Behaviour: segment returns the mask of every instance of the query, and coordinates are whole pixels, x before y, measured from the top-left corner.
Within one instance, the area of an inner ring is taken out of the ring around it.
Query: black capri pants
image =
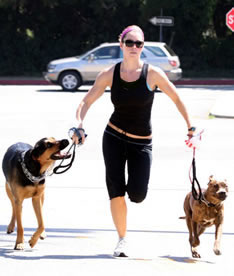
[[[106,170],[106,183],[110,199],[121,196],[125,196],[126,191],[130,200],[137,203],[142,202],[145,198],[147,194],[149,178],[150,178],[150,171],[152,160],[152,139],[135,139],[127,136],[116,131],[109,126],[107,126],[104,132],[103,139],[103,153]],[[128,177],[126,182],[126,164],[127,168]]]

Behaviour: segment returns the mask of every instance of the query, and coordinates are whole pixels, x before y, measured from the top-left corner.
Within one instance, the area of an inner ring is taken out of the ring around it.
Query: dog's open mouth
[[[71,155],[70,153],[62,152],[60,150],[52,154],[50,158],[53,160],[55,160],[68,159],[72,156]]]

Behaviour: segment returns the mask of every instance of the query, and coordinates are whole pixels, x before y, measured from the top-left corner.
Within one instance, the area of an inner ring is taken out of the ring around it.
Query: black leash
[[[202,200],[203,196],[201,188],[198,180],[196,176],[196,167],[195,154],[195,150],[197,149],[193,148],[193,152],[192,167],[193,176],[192,181],[191,180],[190,178],[190,182],[191,181],[192,185],[192,194],[194,199],[200,201]],[[196,187],[195,189],[195,184],[196,184],[198,188],[198,193],[197,191]]]
[[[72,165],[75,158],[75,155],[76,145],[74,142],[69,149],[67,153],[68,154],[73,147],[73,151],[70,163],[69,163],[66,165],[62,165],[62,164],[66,158],[65,157],[61,160],[60,164],[53,169],[53,174],[61,174],[67,171]],[[65,169],[61,171],[57,171],[61,168],[63,168]]]
[[[192,170],[193,176],[191,181],[191,176],[190,179],[192,186],[192,194],[193,198],[201,203],[203,202],[204,203],[209,207],[214,207],[215,205],[207,200],[205,198],[202,192],[202,190],[200,186],[199,182],[196,176],[196,169],[195,152],[196,148],[194,146],[193,151],[192,168]],[[195,188],[195,184],[197,185],[198,189]]]
[[[85,134],[85,130],[82,128],[76,128],[72,127],[74,128],[69,129],[69,133],[68,134],[72,140],[72,136],[74,135],[74,132],[77,136],[79,140],[78,144],[76,145],[74,141],[71,146],[67,152],[67,155],[71,150],[73,147],[73,150],[70,163],[66,164],[67,165],[62,165],[62,164],[66,158],[66,156],[61,160],[60,164],[53,169],[53,173],[50,175],[55,174],[61,174],[65,172],[70,169],[73,163],[75,158],[75,154],[76,146],[78,146],[82,145],[82,137],[80,133],[79,132],[80,130],[84,132],[85,138],[87,137],[87,134]],[[59,171],[57,170],[62,169],[61,168],[65,170]]]

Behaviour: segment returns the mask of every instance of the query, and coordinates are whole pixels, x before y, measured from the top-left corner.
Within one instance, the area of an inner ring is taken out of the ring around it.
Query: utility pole
[[[163,40],[163,24],[160,24],[159,29],[160,27],[159,36],[159,42],[162,42]],[[163,14],[163,8],[161,8],[160,11],[160,15],[162,18]]]

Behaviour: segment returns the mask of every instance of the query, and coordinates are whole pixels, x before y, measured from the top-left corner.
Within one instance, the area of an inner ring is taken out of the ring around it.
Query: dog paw
[[[218,249],[214,249],[214,253],[217,255],[222,255],[221,251]]]
[[[201,258],[200,254],[197,252],[197,248],[195,247],[191,247],[192,257],[195,258]]]
[[[9,225],[7,229],[7,234],[10,234],[14,232],[14,228],[16,227],[12,226]]]
[[[37,241],[38,240],[33,239],[32,237],[29,242],[30,247],[33,248],[35,245]]]
[[[40,239],[43,240],[47,237],[46,232],[44,230],[43,232],[40,236]]]
[[[9,229],[7,229],[7,234],[10,234],[14,232],[14,228],[13,230]]]
[[[192,253],[192,257],[195,258],[201,258],[201,256],[198,252],[194,251]]]
[[[25,246],[24,248],[24,243],[18,243],[17,245],[16,243],[14,250],[24,250]]]

